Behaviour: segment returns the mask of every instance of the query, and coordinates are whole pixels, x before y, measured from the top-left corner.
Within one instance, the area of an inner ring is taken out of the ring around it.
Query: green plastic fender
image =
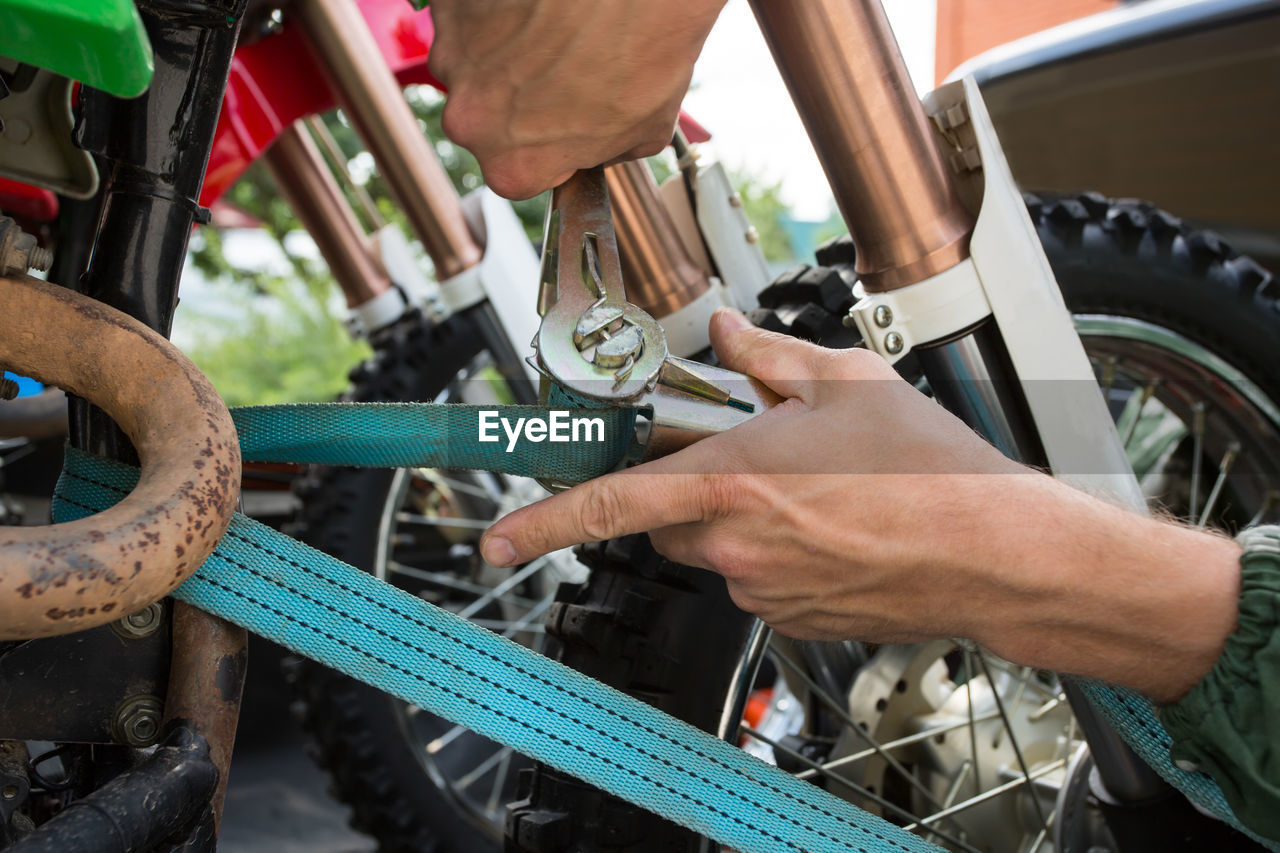
[[[131,0],[0,0],[0,55],[51,71],[120,97],[134,97],[143,93],[150,84],[154,69],[152,50],[142,22]]]

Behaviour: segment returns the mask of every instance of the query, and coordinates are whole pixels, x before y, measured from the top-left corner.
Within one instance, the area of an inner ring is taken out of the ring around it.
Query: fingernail
[[[746,329],[753,328],[753,325],[745,315],[736,309],[729,307],[722,307],[717,310],[713,316],[730,331],[741,331]]]
[[[510,541],[504,538],[494,536],[485,538],[480,545],[484,561],[497,568],[507,567],[515,563],[517,556],[514,548]]]

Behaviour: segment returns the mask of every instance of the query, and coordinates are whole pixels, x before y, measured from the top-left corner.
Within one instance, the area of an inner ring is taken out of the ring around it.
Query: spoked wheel
[[[965,640],[897,646],[802,643],[777,637],[752,644],[749,657],[727,666],[738,675],[718,706],[723,717],[746,708],[745,722],[733,738],[749,751],[948,849],[1004,853],[1115,849],[1090,803],[1087,750],[1055,675],[1007,663]],[[1280,517],[1280,360],[1273,342],[1280,338],[1280,296],[1269,274],[1208,233],[1194,231],[1148,205],[1087,195],[1066,198],[1028,198],[1028,206],[1146,495],[1153,504],[1186,520],[1229,531]],[[837,320],[848,309],[853,247],[847,241],[823,248],[819,267],[791,271],[765,291],[753,318],[759,325],[835,346],[852,345]],[[702,694],[728,670],[722,660],[686,666],[683,689]],[[525,844],[519,850],[641,850],[642,846],[592,844],[606,834],[597,827],[558,846]],[[636,824],[662,825],[635,809],[625,815],[631,838],[643,837]],[[665,849],[704,850],[707,844],[691,835]],[[650,633],[671,630],[662,614],[657,614]]]
[[[428,601],[542,652],[549,642],[543,623],[561,583],[583,581],[588,571],[568,552],[561,551],[511,570],[485,565],[477,549],[480,535],[497,517],[546,494],[533,480],[479,472],[418,469],[343,469],[318,470],[303,489],[303,537],[311,544]],[[519,754],[361,683],[307,660],[292,666],[301,723],[315,743],[314,757],[332,776],[334,793],[353,808],[352,826],[375,837],[385,851],[496,851],[500,847],[505,804],[515,797],[518,772],[529,763]],[[479,331],[462,314],[434,327],[419,316],[407,317],[375,341],[375,358],[354,373],[353,398],[361,401],[458,400],[505,393],[489,356],[481,350]]]
[[[1029,199],[1029,206],[1135,471],[1151,504],[1186,521],[1234,533],[1245,526],[1280,520],[1280,400],[1275,391],[1280,369],[1273,347],[1280,323],[1269,274],[1210,235],[1183,229],[1176,220],[1144,204],[1086,195],[1067,199]],[[769,679],[754,686],[773,698],[758,725],[743,728],[753,750],[832,792],[951,849],[1031,852],[1056,849],[1111,849],[1109,837],[1088,806],[1088,787],[1072,777],[1088,771],[1082,738],[1055,675],[1009,664],[965,641],[871,648],[806,644],[775,637],[766,654]],[[799,315],[789,307],[773,316]]]
[[[556,552],[517,568],[497,569],[478,559],[479,534],[501,516],[546,494],[533,480],[477,472],[404,469],[395,472],[379,524],[379,545],[372,571],[379,578],[539,652],[547,651],[547,636],[543,623],[560,584],[584,581],[588,570],[567,551]],[[485,835],[499,840],[507,802],[514,798],[518,772],[530,763],[520,754],[413,706],[394,703],[400,735],[441,796]]]

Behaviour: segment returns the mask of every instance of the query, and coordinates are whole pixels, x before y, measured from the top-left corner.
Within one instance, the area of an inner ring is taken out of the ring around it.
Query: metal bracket
[[[92,156],[75,145],[72,139],[74,120],[71,103],[72,81],[45,70],[13,63],[8,59],[0,61],[0,69],[9,79],[10,92],[0,103],[0,174],[18,181],[49,189],[73,198],[84,199],[92,197],[97,192],[99,176]]]
[[[917,346],[939,340],[970,327],[991,314],[991,309],[972,260],[966,260],[939,274],[914,285],[882,293],[867,293],[861,283],[855,284],[854,293],[858,300],[850,310],[849,317],[860,332],[866,345],[891,363],[896,362]]]

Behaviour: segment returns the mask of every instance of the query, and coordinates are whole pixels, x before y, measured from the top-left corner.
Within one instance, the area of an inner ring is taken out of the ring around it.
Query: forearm
[[[1052,670],[1088,676],[1135,688],[1164,703],[1178,699],[1210,671],[1235,627],[1240,585],[1240,545],[1217,535],[1140,516],[1079,493],[1049,478],[1028,475],[1012,490],[1002,488],[1008,521],[988,540],[984,555],[999,598],[998,618],[984,620],[974,632],[975,638],[1010,660]]]

